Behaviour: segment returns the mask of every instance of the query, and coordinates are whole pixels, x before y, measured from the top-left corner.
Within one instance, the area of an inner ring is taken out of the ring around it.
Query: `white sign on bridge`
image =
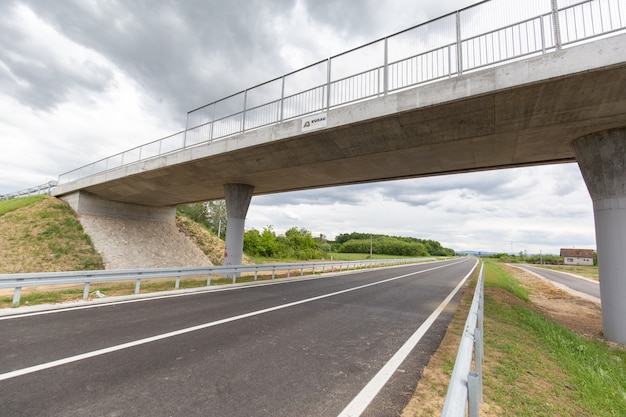
[[[323,128],[327,126],[327,113],[323,113],[310,116],[302,119],[302,132]]]

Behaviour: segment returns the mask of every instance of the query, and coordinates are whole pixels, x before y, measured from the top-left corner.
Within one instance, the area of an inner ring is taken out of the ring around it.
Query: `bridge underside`
[[[572,143],[576,138],[598,131],[623,126],[626,120],[626,40],[626,34],[557,52],[467,74],[371,100],[333,109],[328,112],[328,128],[308,133],[301,132],[301,118],[169,154],[57,187],[54,194],[59,195],[79,189],[108,200],[153,206],[165,206],[224,198],[224,184],[248,184],[253,186],[255,195],[348,184],[522,166],[575,161]]]

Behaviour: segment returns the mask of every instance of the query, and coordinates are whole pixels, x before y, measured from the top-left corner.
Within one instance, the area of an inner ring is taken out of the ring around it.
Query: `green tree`
[[[207,222],[209,229],[213,231],[217,235],[221,238],[225,238],[226,234],[227,220],[227,212],[226,207],[225,200],[220,200],[216,201],[212,201],[205,203],[206,214],[207,218]]]
[[[189,204],[185,204],[177,206],[177,212],[184,215],[190,219],[203,226],[210,229],[207,217],[207,211],[205,205],[202,203],[193,203]]]

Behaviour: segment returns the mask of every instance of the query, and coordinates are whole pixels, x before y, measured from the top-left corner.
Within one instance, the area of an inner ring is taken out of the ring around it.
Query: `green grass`
[[[529,303],[529,297],[530,291],[524,287],[512,276],[503,270],[497,267],[497,262],[491,259],[487,259],[485,262],[485,287],[494,287],[501,288],[509,292],[521,300]]]
[[[501,415],[514,416],[626,416],[626,349],[612,348],[601,341],[587,339],[574,333],[540,313],[533,311],[528,303],[526,291],[520,291],[519,284],[512,284],[516,280],[498,266],[496,262],[488,262],[485,268],[486,297],[485,302],[485,402],[496,404],[504,411]],[[507,302],[494,298],[493,288],[502,288],[519,298],[518,302]]]
[[[45,199],[46,195],[38,195],[36,196],[24,197],[7,200],[0,200],[0,216],[5,214],[16,210],[22,207],[28,206]]]

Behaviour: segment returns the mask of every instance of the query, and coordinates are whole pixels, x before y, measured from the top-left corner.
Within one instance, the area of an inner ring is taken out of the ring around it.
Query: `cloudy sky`
[[[189,110],[368,42],[476,3],[472,0],[350,0],[150,0],[138,1],[126,0],[4,0],[0,2],[0,176],[0,195],[54,180],[60,174],[102,158],[182,130]],[[280,234],[294,225],[331,238],[338,234],[356,231],[434,239],[455,250],[468,250],[558,253],[560,247],[596,248],[591,201],[576,164],[567,164],[381,183],[253,197],[245,227],[260,229],[271,224]]]

